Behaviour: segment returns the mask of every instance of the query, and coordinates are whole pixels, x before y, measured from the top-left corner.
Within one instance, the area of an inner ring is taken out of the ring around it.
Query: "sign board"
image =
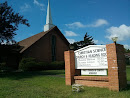
[[[81,70],[81,75],[107,75],[107,70],[103,69],[90,69],[86,70]]]
[[[74,51],[75,57],[75,68],[78,69],[108,69],[107,57],[106,46],[107,45],[90,45],[88,46],[87,46],[78,50]]]

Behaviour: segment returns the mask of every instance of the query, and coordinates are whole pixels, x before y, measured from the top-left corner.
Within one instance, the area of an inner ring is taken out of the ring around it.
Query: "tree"
[[[84,37],[84,40],[76,42],[75,42],[72,44],[71,45],[74,49],[75,50],[82,48],[89,45],[95,45],[94,41],[93,40],[92,36],[89,36],[87,32]]]
[[[13,39],[16,34],[16,30],[18,30],[18,26],[19,24],[23,24],[29,27],[30,26],[27,19],[24,19],[23,16],[19,15],[19,13],[15,13],[11,7],[12,6],[8,6],[7,0],[5,3],[0,3],[0,43],[4,42],[8,42],[6,43],[10,42],[14,42],[14,41]]]
[[[130,53],[130,49],[123,48],[125,49],[125,53]]]

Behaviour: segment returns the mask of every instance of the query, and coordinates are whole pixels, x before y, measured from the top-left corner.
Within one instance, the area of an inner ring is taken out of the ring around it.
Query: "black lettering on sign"
[[[105,53],[101,53],[101,56],[107,56],[107,54]]]
[[[97,49],[93,50],[93,53],[102,52],[106,51],[106,48],[101,48],[103,49]]]
[[[89,56],[90,58],[93,57],[100,57],[100,54],[90,54]]]
[[[89,74],[97,74],[97,72],[89,72]]]

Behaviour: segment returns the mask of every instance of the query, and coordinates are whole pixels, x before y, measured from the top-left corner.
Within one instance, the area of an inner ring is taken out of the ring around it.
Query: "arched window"
[[[52,47],[51,45],[52,49],[52,61],[56,61],[56,36],[54,35],[52,35]]]

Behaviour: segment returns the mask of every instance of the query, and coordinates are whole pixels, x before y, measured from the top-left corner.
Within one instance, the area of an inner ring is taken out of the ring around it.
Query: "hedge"
[[[37,62],[36,59],[32,58],[24,58],[20,61],[19,65],[19,69],[25,71],[32,71],[37,70],[35,71],[40,70],[58,70],[65,69],[65,66],[64,61],[57,61],[49,63],[45,62]]]

